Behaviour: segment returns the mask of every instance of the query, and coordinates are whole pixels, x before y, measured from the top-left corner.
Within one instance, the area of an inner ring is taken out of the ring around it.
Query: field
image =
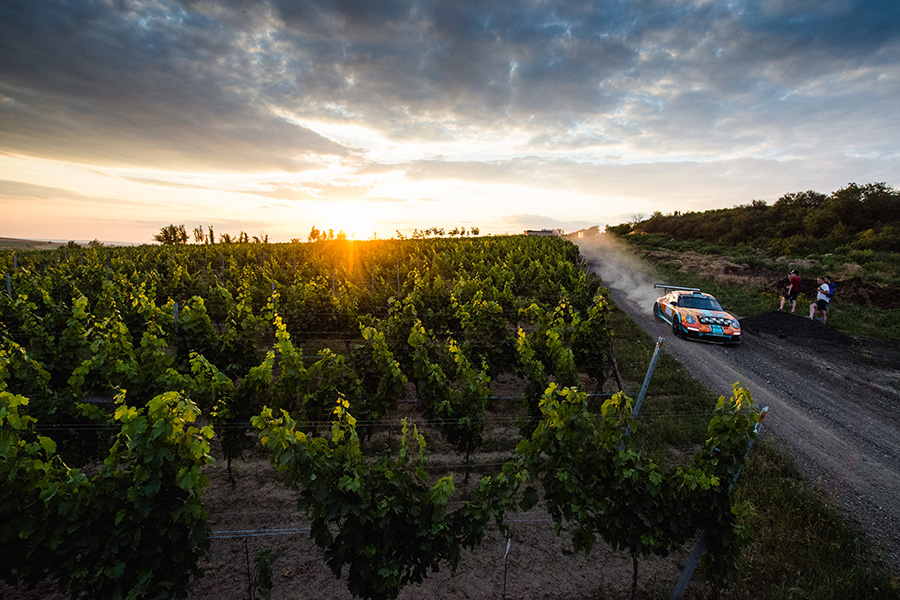
[[[60,246],[60,243],[49,242],[4,237],[0,237],[0,251],[20,251],[43,250],[54,250]]]
[[[6,589],[17,596],[48,597],[48,576],[71,590],[133,591],[138,598],[183,590],[198,599],[248,590],[247,595],[350,597],[626,597],[636,568],[639,598],[669,597],[689,545],[704,525],[717,534],[708,554],[712,566],[699,571],[687,597],[701,598],[734,581],[733,597],[747,597],[738,573],[749,506],[729,493],[729,483],[742,463],[757,417],[740,393],[719,404],[664,356],[638,423],[631,422],[633,400],[648,364],[653,344],[622,321],[573,245],[560,239],[514,237],[472,240],[430,240],[78,250],[25,254],[17,271],[6,257],[12,294],[2,300],[2,378],[4,461],[0,473],[12,483],[1,495],[4,576],[40,586],[36,592]],[[615,396],[620,383],[631,399]],[[447,577],[458,559],[458,576]]]

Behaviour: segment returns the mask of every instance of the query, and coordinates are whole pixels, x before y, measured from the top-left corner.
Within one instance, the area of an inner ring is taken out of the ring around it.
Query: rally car
[[[654,315],[671,325],[676,336],[705,341],[732,344],[740,344],[742,337],[740,323],[734,316],[724,310],[715,297],[696,288],[688,288],[655,283],[655,288],[664,288],[667,293],[656,301],[653,308]]]

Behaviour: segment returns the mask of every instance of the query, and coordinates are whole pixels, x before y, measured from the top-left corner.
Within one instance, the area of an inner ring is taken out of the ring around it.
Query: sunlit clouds
[[[893,1],[763,2],[648,1],[639,3],[362,1],[114,0],[8,0],[0,5],[0,204],[4,209],[0,236],[147,242],[164,224],[213,225],[218,232],[268,234],[271,241],[305,240],[311,228],[343,230],[360,240],[431,227],[479,227],[483,234],[547,227],[571,230],[627,220],[633,215],[731,206],[807,189],[828,193],[852,181],[900,183],[900,5]]]

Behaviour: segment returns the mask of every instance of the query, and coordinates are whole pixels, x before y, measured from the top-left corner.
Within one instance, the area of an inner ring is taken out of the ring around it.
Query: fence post
[[[680,600],[684,594],[691,578],[705,551],[707,531],[705,527],[701,532],[684,568],[677,582],[670,600]],[[744,459],[745,464],[763,422],[768,412],[768,407],[764,407],[760,410],[758,421],[754,429],[755,435],[749,440]],[[743,468],[743,464],[733,478],[728,489],[730,494]]]
[[[177,301],[174,304],[174,329],[176,334],[178,333],[179,313],[179,305]]]
[[[510,551],[511,545],[511,537],[508,537],[507,540],[506,547],[503,559],[503,581],[502,598],[506,598],[507,577],[508,563],[508,556]]]
[[[659,337],[647,371],[645,377],[643,384],[633,409],[632,419],[636,419],[640,411],[659,357],[664,340],[664,337]],[[625,437],[630,437],[632,432],[630,426],[626,426]],[[620,443],[619,450],[624,449],[625,445],[624,440]]]
[[[633,418],[637,417],[648,390],[652,375],[659,358],[664,339],[663,337],[659,337],[655,349],[654,353],[652,356],[650,364],[633,410]]]
[[[5,273],[6,288],[7,294],[9,298],[12,298],[11,289],[11,283],[9,271]]]

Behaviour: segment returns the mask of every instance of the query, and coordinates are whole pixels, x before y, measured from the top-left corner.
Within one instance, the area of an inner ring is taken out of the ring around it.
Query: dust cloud
[[[624,243],[607,234],[602,234],[591,238],[572,239],[594,272],[600,275],[604,287],[623,293],[628,300],[635,304],[644,312],[651,314],[654,303],[662,294],[662,290],[654,288],[654,282],[646,265],[627,251]]]

